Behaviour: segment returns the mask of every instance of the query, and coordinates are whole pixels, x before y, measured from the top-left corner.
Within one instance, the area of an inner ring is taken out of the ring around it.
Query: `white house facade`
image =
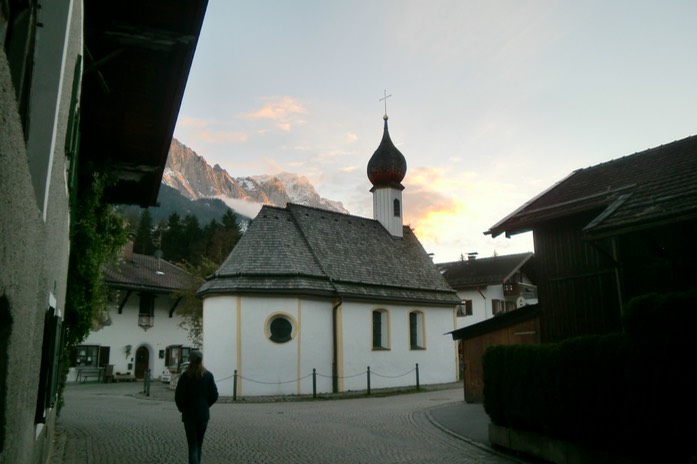
[[[370,219],[291,204],[283,208],[264,206],[221,267],[197,292],[203,299],[204,363],[214,372],[221,395],[283,395],[349,391],[379,388],[452,382],[457,380],[457,350],[447,333],[456,328],[456,307],[461,301],[442,276],[410,228],[402,224],[401,182],[406,172],[406,160],[390,141],[386,117],[383,140],[368,164],[368,176],[373,184],[374,205],[380,210]]]
[[[142,379],[149,374],[150,378],[158,378],[166,370],[176,371],[179,365],[188,360],[188,353],[193,347],[187,330],[179,326],[182,319],[175,311],[180,301],[173,292],[192,286],[192,277],[183,270],[172,264],[152,256],[132,253],[132,244],[129,244],[123,260],[117,266],[107,269],[105,278],[112,295],[112,300],[108,314],[103,314],[86,339],[73,351],[68,381],[102,380],[131,380]]]
[[[533,272],[534,256],[532,252],[523,253],[485,258],[476,258],[472,256],[465,260],[438,264],[439,268],[448,282],[456,291],[462,302],[457,314],[457,329],[470,326],[524,306],[538,304],[537,289],[529,274]]]

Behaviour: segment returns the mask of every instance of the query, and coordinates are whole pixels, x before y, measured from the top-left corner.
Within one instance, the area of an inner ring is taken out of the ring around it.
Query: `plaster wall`
[[[69,250],[69,208],[67,196],[66,171],[67,161],[63,150],[65,129],[70,92],[64,92],[53,100],[58,115],[43,136],[57,141],[35,154],[47,166],[41,174],[32,173],[8,63],[4,50],[0,46],[0,202],[2,210],[0,221],[0,291],[3,327],[0,339],[0,410],[0,464],[18,464],[44,462],[50,454],[55,421],[55,408],[45,411],[45,422],[35,423],[44,319],[50,303],[61,314],[64,308]],[[55,84],[60,88],[72,85],[73,71],[81,40],[81,4],[67,1],[61,4],[71,6],[60,16],[52,16],[50,12],[41,12],[45,32],[63,28],[63,38],[56,46],[65,58],[65,72]],[[44,184],[46,196],[37,197],[34,184]],[[37,41],[46,40],[38,30]],[[67,41],[64,32],[69,31]],[[32,97],[35,86],[32,82]]]
[[[457,290],[458,297],[462,300],[472,300],[472,316],[463,316],[457,317],[457,328],[466,327],[483,321],[493,317],[492,304],[492,299],[503,299],[503,285],[490,285],[480,290]]]
[[[9,312],[10,327],[0,351],[4,368],[0,372],[0,431],[3,437],[0,463],[32,463],[34,451],[39,447],[34,441],[36,398],[38,386],[43,330],[43,317],[48,305],[48,284],[50,277],[43,255],[47,242],[48,231],[37,206],[28,167],[22,126],[18,115],[10,72],[4,52],[0,50],[0,136],[0,198],[2,202],[2,213],[0,217],[0,265],[3,270],[0,274],[0,297],[6,301],[4,310]]]
[[[462,301],[467,299],[472,301],[472,316],[461,316],[457,317],[457,329],[462,328],[493,318],[492,300],[497,299],[502,300],[506,299],[504,292],[503,285],[489,285],[479,291],[473,289],[457,291],[458,296]],[[528,298],[526,301],[528,305],[537,304],[538,298]],[[530,279],[524,274],[522,281],[531,285]]]
[[[374,219],[379,221],[388,231],[392,236],[403,237],[403,214],[402,191],[396,188],[374,188],[373,195],[373,213]],[[395,199],[399,202],[400,212],[399,216],[394,216],[394,203]]]
[[[331,392],[333,355],[332,338],[332,302],[328,300],[255,296],[211,296],[204,300],[205,363],[215,375],[221,396],[233,396],[233,370],[238,369],[237,396],[312,394],[312,368],[317,370],[317,393]],[[453,307],[415,307],[403,305],[389,305],[377,306],[365,303],[344,302],[338,313],[339,345],[339,391],[365,390],[367,386],[366,367],[371,366],[371,388],[381,388],[416,385],[416,363],[419,363],[420,384],[433,384],[457,381],[457,358],[456,345],[446,333],[454,330]],[[372,349],[372,309],[385,308],[388,313],[389,350],[376,350]],[[270,340],[267,328],[270,319],[276,315],[283,315],[292,321],[294,328],[292,339],[284,343],[276,343]],[[409,333],[409,313],[414,310],[423,312],[424,349],[411,349]]]
[[[239,300],[237,296],[213,296],[205,298],[203,302],[203,363],[214,375],[220,396],[233,396],[233,377],[238,361],[238,347],[236,335],[238,331]]]
[[[239,376],[237,394],[243,396],[312,394],[312,368],[317,370],[317,392],[331,392],[332,344],[331,302],[311,299],[256,296],[240,296],[236,297],[209,297],[204,300],[205,359],[207,365],[215,375],[221,395],[233,396],[233,373],[236,368]],[[293,325],[291,340],[280,344],[269,339],[269,323],[275,316],[285,316]],[[220,330],[226,325],[233,330]]]
[[[159,357],[159,352],[164,350],[171,345],[193,346],[186,330],[179,327],[181,319],[175,312],[170,319],[169,312],[173,305],[175,300],[168,295],[157,295],[155,302],[153,327],[146,330],[138,326],[139,306],[139,298],[137,293],[133,292],[129,297],[120,315],[115,307],[111,309],[109,315],[112,324],[91,332],[82,345],[110,346],[109,364],[114,364],[114,372],[134,372],[136,351],[141,347],[148,347],[148,365],[151,371],[151,378],[159,378],[165,367],[165,359]],[[72,368],[67,381],[75,381],[77,375]],[[130,354],[126,350],[127,345],[131,347]]]
[[[342,313],[342,324],[344,331],[343,345],[342,386],[344,391],[353,390],[364,390],[367,386],[367,376],[360,374],[366,372],[369,365],[371,372],[371,388],[382,388],[416,385],[416,363],[419,365],[419,384],[433,384],[453,382],[457,380],[457,357],[456,346],[447,332],[454,330],[453,307],[421,307],[391,304],[383,305],[355,302],[344,302]],[[372,349],[372,311],[376,309],[383,309],[387,311],[389,345],[387,350]],[[423,315],[424,339],[424,349],[411,349],[410,338],[409,313],[413,311],[421,311]]]

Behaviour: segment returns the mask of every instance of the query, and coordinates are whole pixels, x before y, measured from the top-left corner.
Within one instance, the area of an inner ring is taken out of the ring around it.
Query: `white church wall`
[[[363,390],[367,388],[367,375],[362,375],[370,365],[371,375],[371,388],[382,388],[406,386],[416,385],[416,364],[419,364],[419,384],[436,384],[456,381],[456,348],[450,337],[443,334],[453,330],[453,308],[435,308],[398,305],[374,305],[363,303],[344,303],[342,321],[344,332],[342,377],[343,390]],[[387,350],[375,350],[372,346],[372,312],[375,308],[388,310],[388,327],[389,345]],[[425,349],[420,350],[411,349],[409,330],[409,315],[410,311],[421,311],[423,315]]]
[[[331,392],[332,339],[331,302],[311,299],[257,296],[239,296],[239,319],[237,315],[237,297],[223,297],[215,296],[204,299],[205,363],[216,376],[219,391],[222,396],[232,396],[234,392],[233,378],[234,370],[238,371],[237,396],[246,396],[312,394],[312,368],[317,370],[317,392]],[[268,328],[271,318],[283,316],[292,322],[293,328],[291,341],[279,343],[270,340]]]
[[[285,298],[243,297],[242,302],[242,349],[241,364],[237,367],[242,377],[238,388],[242,395],[261,395],[292,394],[296,392],[296,384],[294,380],[298,378],[298,365],[297,354],[299,349],[297,336],[298,326],[298,312],[297,303],[294,299]],[[274,343],[268,339],[265,330],[269,317],[276,314],[285,316],[292,320],[293,328],[293,337],[290,341],[283,343]]]
[[[378,220],[393,236],[403,237],[402,196],[402,192],[398,189],[390,187],[391,188],[375,188],[373,195],[373,203],[374,219]],[[394,204],[395,200],[398,202],[399,213],[398,217],[394,215]]]
[[[165,359],[160,357],[160,351],[171,345],[191,345],[188,336],[188,332],[178,326],[181,318],[175,314],[170,319],[169,312],[175,301],[167,295],[159,295],[155,298],[154,323],[147,331],[138,326],[139,304],[138,294],[134,292],[128,299],[120,315],[114,307],[109,313],[111,324],[104,327],[97,331],[92,331],[80,345],[94,345],[102,347],[106,346],[110,348],[109,361],[114,367],[114,372],[124,373],[128,371],[134,374],[136,350],[140,347],[148,347],[148,364],[152,378],[157,378],[165,368]],[[77,375],[73,367],[68,377],[68,381],[74,381]],[[130,353],[125,349],[130,346]]]
[[[234,296],[213,296],[203,299],[203,363],[214,375],[220,396],[233,396],[233,377],[237,364],[238,352],[236,338],[238,331],[238,298]]]
[[[298,334],[298,338],[300,351],[299,356],[300,362],[298,369],[299,376],[304,378],[301,383],[301,389],[297,393],[312,394],[312,370],[316,368],[316,385],[318,393],[332,392],[333,335],[332,328],[332,310],[333,304],[330,300],[301,299],[301,310],[299,320],[301,330]]]
[[[332,330],[332,301],[328,300],[244,295],[239,297],[227,296],[211,296],[204,299],[204,362],[215,375],[221,396],[233,396],[233,371],[238,370],[237,396],[252,396],[312,394],[312,369],[316,369],[317,393],[332,392],[333,335]],[[342,342],[338,376],[340,391],[367,389],[366,367],[371,367],[371,388],[381,388],[416,385],[415,366],[419,364],[420,383],[424,385],[456,382],[456,347],[450,336],[444,335],[454,329],[453,308],[443,307],[431,308],[394,305],[377,306],[364,303],[344,302],[340,310],[339,327]],[[388,309],[389,350],[372,350],[372,310],[378,308]],[[422,311],[423,317],[425,350],[411,350],[409,332],[409,313],[415,310]],[[281,343],[270,341],[268,327],[271,318],[282,316],[292,321],[293,331],[291,340]]]

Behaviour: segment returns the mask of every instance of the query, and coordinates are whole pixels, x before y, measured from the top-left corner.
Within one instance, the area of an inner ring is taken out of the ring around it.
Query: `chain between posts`
[[[302,377],[291,380],[272,382],[257,380],[245,377],[239,374],[237,369],[234,370],[233,375],[217,380],[218,383],[224,382],[233,378],[233,401],[237,401],[237,395],[239,382],[243,380],[254,383],[266,385],[279,385],[298,382],[311,377],[312,383],[313,399],[317,398],[317,377],[344,379],[348,379],[366,375],[366,389],[367,395],[370,395],[372,390],[371,381],[371,377],[375,376],[392,379],[406,376],[414,372],[415,374],[416,389],[420,391],[420,383],[419,366],[417,362],[415,368],[401,374],[395,375],[389,375],[381,374],[371,370],[370,366],[367,366],[366,371],[357,373],[349,376],[339,376],[325,375],[317,372],[316,368],[312,368],[312,373]]]

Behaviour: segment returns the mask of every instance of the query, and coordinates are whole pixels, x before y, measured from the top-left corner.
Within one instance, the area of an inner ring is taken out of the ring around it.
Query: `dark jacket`
[[[195,375],[190,375],[186,372],[182,373],[178,380],[175,393],[175,401],[178,409],[182,414],[182,422],[201,422],[208,421],[210,417],[210,413],[209,408],[218,400],[218,390],[211,372],[205,371],[202,377]]]

